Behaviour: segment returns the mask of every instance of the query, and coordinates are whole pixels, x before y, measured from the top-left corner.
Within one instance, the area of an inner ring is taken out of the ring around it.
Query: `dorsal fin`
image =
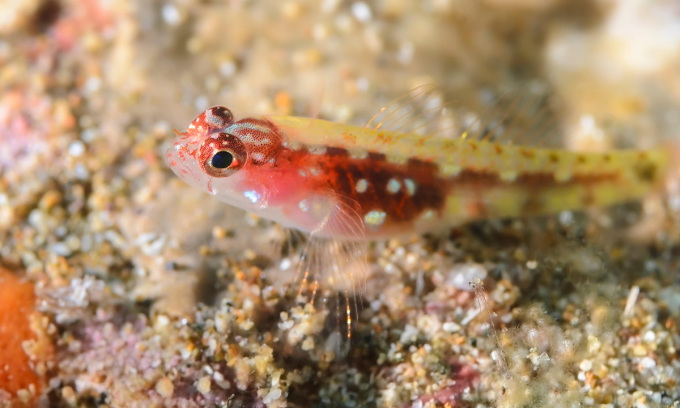
[[[416,133],[426,135],[435,135],[438,123],[442,121],[447,113],[444,101],[444,94],[439,86],[435,84],[423,84],[400,96],[381,108],[368,122],[364,127],[364,132],[373,132],[382,131],[400,133]]]
[[[516,87],[510,88],[494,98],[492,104],[487,111],[480,115],[480,124],[477,128],[470,132],[475,139],[493,141],[499,143],[528,145],[545,147],[561,144],[562,140],[562,114],[547,86],[538,82],[528,82]]]
[[[465,89],[447,91],[435,84],[422,85],[395,99],[380,109],[368,122],[363,129],[365,133],[376,132],[413,133],[429,137],[460,138],[472,140],[485,140],[504,143],[547,146],[561,141],[560,116],[551,98],[547,87],[537,82],[528,82],[501,92],[496,92],[487,88]]]

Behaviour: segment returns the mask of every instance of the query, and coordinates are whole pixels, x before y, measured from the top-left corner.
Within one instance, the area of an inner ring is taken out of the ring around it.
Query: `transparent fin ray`
[[[399,97],[381,108],[364,126],[364,133],[378,134],[382,132],[403,133],[411,133],[430,138],[457,138],[481,141],[482,140],[508,144],[519,144],[533,146],[555,146],[561,143],[562,137],[559,107],[555,104],[548,87],[538,82],[528,82],[518,86],[498,92],[482,88],[469,88],[448,91],[435,84],[422,85]]]
[[[366,261],[366,242],[363,221],[352,201],[335,199],[335,204],[328,215],[308,237],[300,259],[295,278],[299,283],[297,297],[299,302],[308,302],[316,307],[321,303],[326,303],[330,296],[338,295],[344,297],[344,302],[336,302],[335,319],[338,326],[342,323],[345,327],[347,340],[351,338],[353,321],[358,317],[358,312],[362,306],[360,293],[365,290],[365,281],[368,267]],[[323,233],[326,228],[335,231],[341,230],[352,239],[340,239],[330,238]]]
[[[426,84],[415,88],[384,106],[368,121],[364,128],[364,132],[383,132],[430,134],[435,133],[438,122],[442,117],[442,112],[446,107],[444,103],[444,95],[436,84]]]

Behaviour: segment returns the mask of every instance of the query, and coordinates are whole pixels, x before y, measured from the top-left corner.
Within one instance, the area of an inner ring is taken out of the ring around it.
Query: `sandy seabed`
[[[637,202],[546,217],[483,221],[457,227],[444,236],[420,236],[370,244],[366,285],[349,299],[359,301],[348,352],[339,355],[335,313],[346,301],[327,287],[316,306],[296,302],[290,254],[272,255],[271,244],[283,235],[278,226],[230,207],[182,183],[164,163],[164,148],[199,112],[211,105],[227,105],[239,118],[252,113],[314,116],[363,125],[380,107],[419,84],[436,82],[462,100],[532,81],[545,87],[565,108],[560,144],[570,149],[604,150],[622,146],[643,148],[678,142],[680,91],[680,10],[674,1],[605,0],[248,1],[0,0],[0,295],[0,406],[361,407],[676,407],[680,398],[680,284],[680,188],[677,169],[672,168],[663,189]]]

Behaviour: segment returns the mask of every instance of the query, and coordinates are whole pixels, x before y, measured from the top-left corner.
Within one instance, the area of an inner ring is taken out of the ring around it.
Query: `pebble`
[[[653,331],[649,330],[647,331],[646,331],[642,337],[643,342],[648,343],[655,343],[657,337],[656,335]]]
[[[591,370],[593,366],[592,361],[590,360],[583,360],[579,365],[579,369],[586,372]]]
[[[640,366],[644,369],[652,369],[656,367],[656,363],[654,359],[650,357],[645,357],[640,360]]]
[[[445,322],[442,326],[442,330],[449,333],[454,333],[460,331],[461,328],[462,327],[454,322]]]
[[[68,386],[66,386],[62,388],[61,393],[66,403],[72,406],[75,406],[77,402],[77,395],[75,391],[72,387]]]
[[[175,26],[179,24],[181,20],[181,16],[176,6],[172,4],[164,4],[161,10],[161,13],[166,24],[171,26]]]
[[[210,376],[203,376],[197,381],[196,388],[200,393],[205,395],[209,393],[211,389],[211,380]]]
[[[78,157],[82,156],[85,151],[85,147],[84,145],[81,141],[77,140],[76,140],[69,145],[68,152],[72,157]]]
[[[52,244],[50,247],[51,252],[52,252],[60,256],[67,257],[71,255],[72,251],[66,243],[60,242],[59,242]]]
[[[162,378],[158,380],[155,386],[155,390],[163,397],[168,398],[172,397],[174,390],[174,385],[170,379],[166,377],[162,377]]]
[[[269,404],[278,399],[282,396],[282,392],[281,389],[277,388],[273,388],[266,394],[263,400],[264,404]]]
[[[634,356],[638,357],[642,357],[646,355],[647,353],[647,348],[644,346],[640,344],[638,344],[634,346],[632,350]]]
[[[372,17],[372,13],[370,7],[365,3],[360,1],[358,2],[354,2],[351,7],[353,15],[360,21],[363,23],[370,21]]]

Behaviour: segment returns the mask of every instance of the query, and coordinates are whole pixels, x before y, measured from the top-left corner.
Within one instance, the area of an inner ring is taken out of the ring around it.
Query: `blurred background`
[[[337,122],[363,124],[385,104],[420,84],[437,83],[449,96],[463,102],[536,82],[562,105],[561,143],[565,148],[602,151],[621,146],[645,148],[678,141],[680,91],[680,3],[672,0],[281,0],[170,1],[88,0],[0,0],[0,395],[0,405],[9,400],[20,406],[413,406],[670,406],[678,403],[680,290],[678,286],[678,185],[670,178],[667,195],[596,214],[568,214],[539,222],[467,225],[443,240],[425,238],[374,244],[371,258],[375,272],[369,276],[350,354],[335,357],[323,345],[329,335],[324,323],[327,312],[295,304],[280,287],[290,284],[290,274],[264,248],[282,233],[276,227],[218,202],[178,181],[163,162],[163,148],[207,106],[226,105],[239,117],[255,114],[316,116]],[[484,279],[484,287],[466,285],[472,279]]]

